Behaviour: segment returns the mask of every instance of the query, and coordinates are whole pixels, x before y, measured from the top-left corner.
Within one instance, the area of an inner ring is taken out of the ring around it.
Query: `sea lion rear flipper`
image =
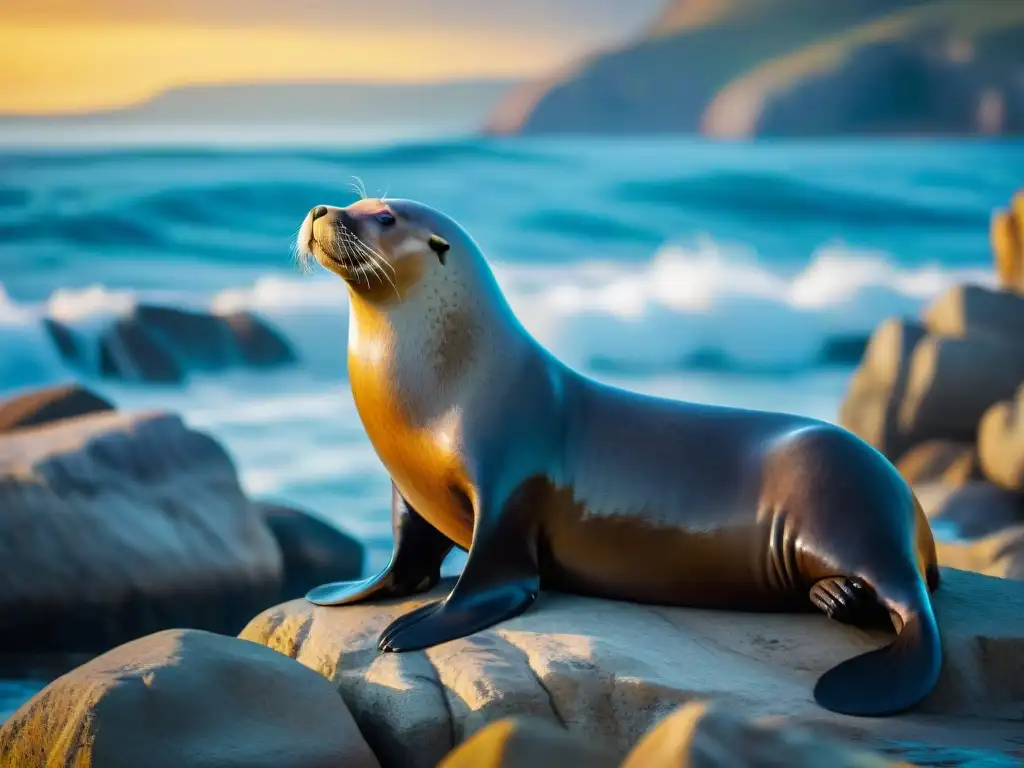
[[[433,602],[395,620],[381,634],[378,645],[379,650],[397,652],[418,650],[472,634],[519,615],[533,603],[539,591],[539,572],[537,564],[536,537],[519,512],[526,511],[522,499],[514,495],[502,508],[477,510],[471,545],[465,567],[450,595],[444,600]]]
[[[878,600],[872,589],[861,579],[842,576],[834,576],[817,581],[809,592],[811,603],[833,620],[861,627],[892,627],[888,611]]]
[[[319,586],[307,593],[306,599],[315,604],[327,606],[348,604],[372,598],[384,598],[411,595],[431,589],[439,580],[441,565],[454,545],[451,541],[425,520],[410,506],[393,485],[392,490],[392,522],[394,541],[393,553],[389,564],[376,575],[362,580],[333,582]]]
[[[889,611],[898,632],[896,639],[887,646],[850,659],[825,672],[817,682],[814,691],[816,701],[827,709],[844,714],[859,716],[884,716],[898,713],[913,707],[931,692],[938,680],[942,659],[941,639],[924,580],[916,572],[909,588],[886,589],[885,585],[874,585],[881,602]]]

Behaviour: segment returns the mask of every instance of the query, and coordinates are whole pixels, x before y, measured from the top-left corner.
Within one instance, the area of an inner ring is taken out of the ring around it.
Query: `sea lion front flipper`
[[[374,598],[400,597],[419,593],[430,589],[439,582],[441,565],[454,544],[418,514],[392,484],[392,522],[394,541],[393,553],[389,564],[376,575],[362,580],[333,582],[316,587],[306,594],[306,599],[315,604],[326,606],[343,605]]]
[[[428,604],[393,621],[381,634],[378,645],[381,651],[400,652],[418,650],[470,635],[521,614],[534,602],[539,591],[539,574],[536,549],[536,536],[520,513],[528,511],[521,497],[514,495],[499,509],[484,508],[476,511],[473,537],[465,567],[450,595],[446,599]]]
[[[908,569],[897,575],[890,574],[883,582],[865,580],[890,615],[898,634],[891,644],[848,660],[825,672],[815,684],[814,697],[821,706],[838,713],[859,716],[878,717],[896,714],[911,708],[927,696],[937,684],[942,662],[941,639],[925,581],[914,569]]]

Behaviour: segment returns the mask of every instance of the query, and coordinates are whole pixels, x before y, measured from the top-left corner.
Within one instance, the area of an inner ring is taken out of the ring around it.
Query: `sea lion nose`
[[[314,221],[319,218],[326,215],[328,212],[328,208],[322,205],[318,205],[311,209],[310,213],[311,221]]]

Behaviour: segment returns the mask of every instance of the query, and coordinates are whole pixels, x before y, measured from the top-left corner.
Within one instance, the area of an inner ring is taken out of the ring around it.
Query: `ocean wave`
[[[632,180],[621,183],[616,191],[619,199],[630,204],[643,203],[670,205],[696,211],[742,211],[747,215],[762,219],[810,219],[820,222],[856,222],[861,226],[889,226],[889,225],[987,228],[988,209],[971,210],[960,207],[931,205],[905,198],[839,187],[823,182],[812,182],[780,173],[766,172],[732,172],[719,170],[712,173],[655,180]]]
[[[502,162],[514,164],[533,163],[549,165],[556,161],[554,154],[527,149],[526,145],[491,139],[461,137],[455,140],[423,142],[419,141],[407,141],[379,147],[362,149],[351,153],[333,153],[323,158],[339,164],[348,164],[353,162],[370,163],[378,167],[407,167],[421,165],[431,166],[456,162]]]
[[[339,200],[337,185],[308,182],[264,182],[238,181],[206,186],[160,190],[136,201],[134,206],[136,214],[149,214],[163,221],[176,223],[218,225],[239,229],[242,221],[247,229],[252,226],[251,219],[255,211],[284,211],[289,220],[294,219],[297,211],[301,212],[312,206],[302,204],[314,200],[335,200],[341,206],[357,200],[356,192],[350,192],[344,200]]]
[[[890,249],[902,258],[934,257],[945,263],[962,263],[983,247],[991,208],[1004,203],[1010,185],[1000,171],[1004,158],[971,158],[957,164],[918,149],[907,164],[886,160],[881,170],[872,166],[869,152],[839,151],[821,158],[809,151],[692,143],[512,141],[459,139],[328,150],[115,149],[17,153],[0,149],[0,281],[9,260],[23,262],[26,250],[44,251],[72,275],[83,255],[126,255],[141,261],[167,256],[200,255],[209,261],[245,261],[268,269],[281,262],[286,242],[309,207],[326,202],[342,206],[357,199],[351,183],[362,178],[369,193],[416,198],[455,215],[496,254],[512,259],[565,260],[568,244],[603,249],[597,255],[641,261],[670,236],[702,230],[740,235],[773,261],[801,258],[824,237],[835,236]],[[948,150],[953,160],[966,150]]]
[[[527,230],[537,230],[542,232],[569,235],[580,238],[599,239],[605,242],[614,241],[629,243],[643,243],[655,246],[661,237],[657,232],[648,228],[639,227],[625,221],[620,221],[603,214],[561,209],[545,209],[527,214],[520,221]]]
[[[572,366],[584,371],[645,374],[703,369],[749,375],[787,375],[823,366],[854,364],[872,327],[887,316],[916,314],[923,304],[952,285],[967,281],[991,286],[994,276],[987,270],[896,266],[885,253],[853,249],[834,242],[819,247],[801,271],[788,275],[771,270],[742,247],[699,237],[692,243],[663,245],[648,263],[627,265],[598,261],[548,267],[497,263],[494,269],[514,310],[535,338]],[[347,327],[347,294],[342,282],[332,277],[286,277],[260,276],[254,283],[204,296],[184,295],[175,303],[220,314],[246,310],[266,319],[295,349],[301,367],[315,375],[343,376]],[[18,304],[0,293],[0,345],[6,352],[0,364],[0,388],[66,377],[67,371],[44,324],[51,319],[63,324],[86,346],[150,296],[95,286],[82,290],[59,290],[37,305]]]
[[[162,227],[130,214],[95,213],[50,217],[44,210],[35,215],[26,217],[16,222],[0,223],[0,240],[28,243],[45,240],[58,240],[81,246],[100,246],[124,249],[153,248],[159,247],[165,242]]]

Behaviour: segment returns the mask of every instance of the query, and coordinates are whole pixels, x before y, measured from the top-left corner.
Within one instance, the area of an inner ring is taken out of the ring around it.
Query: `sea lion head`
[[[351,291],[370,301],[384,303],[403,300],[428,285],[452,279],[454,272],[464,272],[467,263],[453,264],[453,254],[465,251],[474,259],[480,260],[479,251],[459,225],[447,216],[429,207],[411,200],[366,198],[345,207],[318,205],[309,211],[299,232],[297,246],[300,257],[310,258],[343,279]]]

